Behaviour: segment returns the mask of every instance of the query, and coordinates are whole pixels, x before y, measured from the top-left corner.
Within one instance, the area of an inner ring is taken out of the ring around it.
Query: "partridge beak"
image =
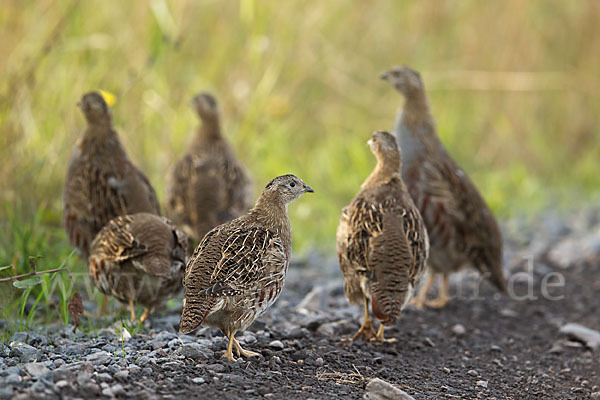
[[[384,80],[388,80],[389,76],[390,76],[390,72],[388,71],[385,72],[379,75],[380,79]]]
[[[83,104],[81,100],[77,101],[76,105],[78,106],[76,107],[82,108]]]
[[[305,192],[314,193],[314,191],[310,186],[306,185],[304,185],[304,188]]]
[[[367,145],[370,146],[372,145],[372,139],[370,139],[367,141]]]

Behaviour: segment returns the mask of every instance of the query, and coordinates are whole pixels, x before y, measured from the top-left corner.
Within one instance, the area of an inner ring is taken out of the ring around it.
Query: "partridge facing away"
[[[167,190],[166,214],[192,238],[197,242],[212,228],[246,213],[252,204],[252,184],[244,168],[237,159],[232,148],[226,140],[221,131],[219,107],[214,97],[207,93],[200,93],[191,100],[191,104],[201,119],[202,123],[191,143],[188,153],[176,163],[170,174]]]
[[[434,121],[430,111],[422,79],[418,72],[407,67],[396,67],[380,76],[399,91],[405,98],[404,106],[395,123],[394,132],[405,155],[402,170],[402,174],[410,193],[421,213],[428,231],[431,247],[431,253],[428,263],[431,274],[414,302],[418,308],[425,304],[431,307],[444,307],[450,300],[448,293],[448,275],[467,265],[475,268],[501,291],[506,292],[506,283],[502,269],[502,236],[495,218],[475,186],[466,174],[449,155],[437,134]],[[442,286],[437,299],[428,301],[427,294],[437,274],[443,275]]]
[[[364,304],[364,320],[362,326],[354,336],[355,341],[362,333],[368,342],[373,334],[376,340],[384,342],[384,325],[393,325],[410,299],[424,271],[429,248],[427,233],[420,215],[409,194],[400,174],[401,162],[401,155],[394,137],[389,132],[379,131],[374,133],[368,143],[377,160],[377,166],[362,185],[360,190],[348,206],[343,209],[336,235],[338,260],[345,280],[345,295],[351,304]],[[371,302],[373,316],[381,322],[378,332],[375,334],[369,314],[368,302]]]
[[[160,215],[159,204],[154,190],[146,177],[129,159],[113,127],[110,109],[100,93],[91,92],[84,95],[78,104],[87,121],[87,128],[75,147],[68,166],[63,199],[63,218],[66,231],[70,242],[76,248],[83,259],[88,260],[90,246],[96,235],[104,225],[117,216],[142,212]]]
[[[223,357],[233,361],[232,346],[238,354],[246,357],[258,355],[256,353],[242,349],[234,336],[237,331],[245,329],[271,305],[275,302],[281,292],[290,260],[292,244],[291,227],[287,212],[287,205],[307,192],[314,190],[294,175],[284,175],[275,178],[266,186],[253,208],[245,215],[216,227],[206,234],[187,264],[183,283],[185,290],[185,301],[180,323],[180,332],[185,334],[192,331],[202,324],[220,329],[229,340],[227,350]]]
[[[187,254],[187,236],[166,218],[148,213],[138,213],[117,217],[104,226],[91,244],[89,263],[89,273],[98,289],[106,295],[112,295],[125,304],[129,305],[132,321],[136,319],[134,304],[139,302],[145,309],[140,319],[142,323],[157,305],[180,292]]]

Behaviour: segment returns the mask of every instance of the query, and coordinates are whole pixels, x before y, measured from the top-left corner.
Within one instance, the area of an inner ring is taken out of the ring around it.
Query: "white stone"
[[[367,384],[364,399],[371,400],[415,400],[412,396],[402,390],[387,382],[378,378],[374,378]]]
[[[565,334],[571,337],[581,341],[588,347],[593,350],[596,350],[600,345],[600,332],[591,329],[579,324],[575,323],[569,323],[560,328],[560,332]]]

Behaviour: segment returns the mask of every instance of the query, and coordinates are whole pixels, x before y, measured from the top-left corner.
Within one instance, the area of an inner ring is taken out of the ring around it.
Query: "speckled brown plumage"
[[[145,309],[142,319],[142,323],[155,306],[178,293],[182,287],[182,279],[186,261],[187,247],[187,236],[166,218],[147,213],[139,213],[131,215],[120,216],[110,221],[98,234],[91,245],[89,261],[89,272],[95,284],[102,293],[113,296],[124,303],[129,304],[133,319],[135,319],[134,302],[143,305]]]
[[[294,175],[284,175],[274,179],[268,184],[252,209],[245,215],[215,228],[208,233],[196,249],[187,265],[183,282],[185,289],[186,298],[180,324],[180,333],[189,333],[202,324],[218,328],[229,338],[229,345],[224,357],[233,361],[232,345],[239,355],[250,356],[257,354],[242,349],[234,338],[235,331],[245,329],[276,300],[282,290],[291,254],[291,228],[287,213],[287,204],[304,194],[313,190]]]
[[[86,261],[89,256],[89,246],[96,235],[107,222],[120,215],[144,212],[160,215],[160,209],[155,192],[145,175],[130,161],[112,125],[110,109],[99,93],[93,92],[84,95],[78,104],[87,120],[87,129],[75,147],[70,160],[65,183],[63,203],[63,217],[66,231],[70,242]]]
[[[502,291],[506,292],[506,283],[502,269],[502,236],[495,218],[476,188],[464,171],[451,158],[436,133],[434,121],[430,113],[424,86],[419,73],[407,67],[397,67],[381,75],[406,97],[402,112],[398,115],[394,130],[405,156],[402,171],[403,176],[410,193],[421,213],[428,230],[431,246],[431,253],[428,264],[433,273],[417,298],[417,306],[424,304],[434,307],[442,307],[450,300],[447,294],[449,274],[469,265],[474,267]],[[443,284],[437,300],[426,302],[426,294],[434,280],[434,274],[443,274]]]
[[[401,156],[394,137],[386,132],[379,131],[373,134],[369,144],[377,159],[377,166],[364,183],[359,192],[347,207],[343,209],[336,237],[338,258],[345,281],[345,295],[352,304],[364,303],[365,320],[354,338],[364,334],[368,341],[374,333],[368,309],[368,301],[372,306],[372,313],[382,323],[375,338],[383,342],[383,325],[394,325],[406,303],[411,299],[415,287],[420,281],[428,254],[428,239],[421,217],[405,187],[400,174]]]
[[[196,241],[200,241],[209,230],[218,225],[244,214],[251,207],[252,197],[252,185],[247,173],[236,157],[233,150],[221,132],[219,109],[214,97],[206,93],[201,93],[192,99],[192,104],[202,122],[187,154],[176,163],[170,174],[167,191],[166,214],[170,218]]]

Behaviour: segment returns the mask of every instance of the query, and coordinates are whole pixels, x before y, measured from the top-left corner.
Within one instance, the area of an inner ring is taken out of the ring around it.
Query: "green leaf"
[[[13,286],[20,289],[24,289],[32,287],[41,283],[42,283],[42,277],[40,276],[34,276],[32,277],[21,281],[17,281],[13,282]]]
[[[0,267],[0,271],[8,269],[12,267],[12,265],[8,265]]]

